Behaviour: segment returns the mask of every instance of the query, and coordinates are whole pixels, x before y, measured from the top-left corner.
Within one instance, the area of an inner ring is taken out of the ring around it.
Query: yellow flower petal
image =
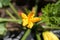
[[[33,27],[33,23],[31,22],[30,22],[27,27],[30,28],[32,28]]]
[[[23,26],[26,26],[28,23],[28,19],[23,19]]]
[[[47,33],[43,33],[43,36],[44,40],[48,40],[48,38],[46,34]]]
[[[23,26],[26,26],[26,24],[28,28],[32,28],[34,24],[34,22],[37,22],[41,20],[41,18],[35,17],[34,18],[35,14],[35,8],[31,9],[33,10],[28,14],[28,17],[26,14],[22,13],[21,15],[23,22]]]
[[[46,31],[47,32],[43,32],[43,36],[44,40],[59,40],[59,39],[54,33]]]
[[[36,8],[34,6],[32,9],[32,13],[33,11],[35,14]]]
[[[21,15],[23,19],[28,17],[25,15],[27,14],[22,13]]]
[[[50,32],[49,34],[50,40],[59,40],[59,39],[54,33]],[[47,34],[48,34],[48,33],[47,32]]]
[[[30,12],[28,15],[29,19],[30,18],[35,16],[35,13],[34,12]]]
[[[41,18],[36,17],[32,19],[32,22],[37,22],[41,20]]]

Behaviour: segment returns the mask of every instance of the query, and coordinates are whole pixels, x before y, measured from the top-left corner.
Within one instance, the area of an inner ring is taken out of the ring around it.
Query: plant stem
[[[37,40],[41,40],[40,35],[39,33],[36,33],[36,36]]]
[[[10,8],[12,9],[18,18],[20,18],[20,16],[19,16],[17,11],[11,3],[9,3]]]
[[[45,27],[45,29],[60,29],[60,27]]]
[[[38,7],[39,6],[35,5],[35,16],[37,16],[37,11]]]
[[[0,22],[6,21],[17,22],[19,20],[14,19],[10,19],[4,18],[0,18]]]
[[[16,19],[7,9],[6,12],[12,19]]]
[[[27,30],[23,36],[21,40],[26,40],[26,39],[30,33],[31,31],[31,29],[27,29]]]

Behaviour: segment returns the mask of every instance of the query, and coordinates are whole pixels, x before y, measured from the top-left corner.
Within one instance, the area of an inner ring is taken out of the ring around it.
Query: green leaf
[[[36,36],[37,40],[41,40],[40,34],[41,36],[41,34],[36,32]]]
[[[12,15],[13,14],[8,11],[10,10],[6,10],[6,13],[13,19],[17,19]]]
[[[22,19],[10,19],[4,18],[0,18],[0,22],[13,22],[21,24],[22,23]]]
[[[2,8],[4,6],[8,6],[11,0],[0,0],[0,8]]]
[[[21,39],[22,40],[26,40],[26,39],[31,32],[31,29],[27,29],[27,30]]]
[[[7,31],[7,29],[5,27],[5,23],[0,23],[0,35],[5,35]]]
[[[54,29],[58,29],[59,29],[60,25],[59,27],[60,23],[60,0],[55,3],[49,4],[48,4],[44,7],[46,8],[42,8],[42,14],[41,19],[42,17],[42,23],[46,24],[45,25],[45,27],[50,27]],[[55,28],[55,27],[56,27],[57,28]]]
[[[18,12],[14,6],[10,3],[9,4],[10,7],[17,17],[17,18],[21,19],[21,16],[19,16]]]
[[[2,8],[2,3],[0,1],[0,8]]]
[[[4,6],[8,6],[11,0],[3,0],[2,3]]]

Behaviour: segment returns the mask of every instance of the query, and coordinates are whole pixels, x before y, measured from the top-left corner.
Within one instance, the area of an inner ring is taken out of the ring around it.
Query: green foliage
[[[0,23],[0,35],[5,35],[7,31],[7,29],[5,27],[5,23]]]
[[[11,0],[0,0],[0,8],[2,8],[4,6],[8,6]]]
[[[49,27],[60,27],[60,1],[58,1],[58,2],[50,4],[48,4],[44,7],[46,8],[42,8],[42,13],[43,13],[41,17],[42,18],[42,22],[45,23],[46,26]]]
[[[0,1],[0,8],[2,8],[2,3]]]

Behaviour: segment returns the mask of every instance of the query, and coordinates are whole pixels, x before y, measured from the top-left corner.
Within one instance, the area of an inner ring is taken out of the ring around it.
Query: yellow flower
[[[35,16],[35,12],[34,9],[27,15],[23,13],[21,13],[22,20],[23,22],[23,26],[27,26],[27,28],[32,28],[35,22],[37,22],[41,20],[41,18],[35,17],[33,16]]]
[[[43,32],[43,36],[44,40],[59,40],[59,39],[54,33],[47,31],[45,32]]]

